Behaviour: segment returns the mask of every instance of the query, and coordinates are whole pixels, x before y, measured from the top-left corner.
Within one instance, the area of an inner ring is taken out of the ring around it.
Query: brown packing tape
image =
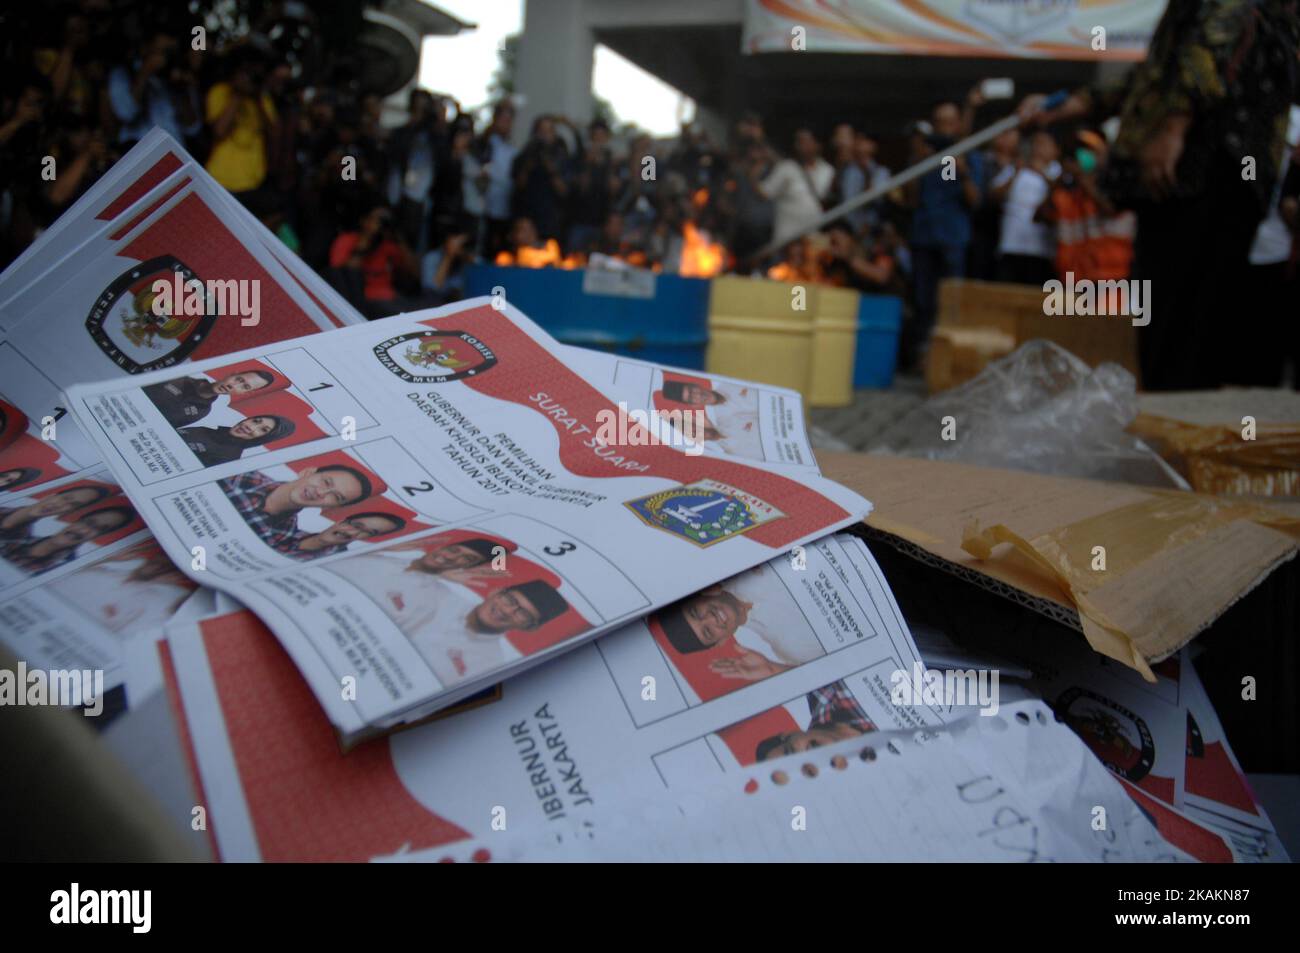
[[[1295,547],[1284,535],[1300,534],[1300,520],[1256,504],[1170,491],[1153,491],[1149,499],[1111,510],[1027,540],[1003,524],[980,530],[976,524],[965,528],[961,547],[979,559],[988,559],[997,543],[1009,543],[1058,581],[1078,609],[1084,634],[1097,651],[1138,669],[1150,682],[1155,680],[1146,660],[1158,661],[1180,648],[1193,636],[1182,631],[1196,620],[1187,617],[1186,604],[1196,593],[1181,592],[1173,579],[1146,595],[1147,619],[1131,618],[1128,599],[1114,599],[1109,587],[1119,580],[1131,581],[1151,573],[1153,567],[1192,559],[1213,558],[1215,547],[1246,543],[1272,567],[1295,554]],[[1097,546],[1103,547],[1105,569],[1095,569]],[[1240,580],[1249,590],[1263,576]]]
[[[1064,594],[1055,599],[1040,597],[1024,589],[978,571],[976,561],[969,566],[958,564],[943,558],[905,539],[863,523],[849,530],[867,541],[885,543],[920,563],[968,582],[1033,611],[1062,625],[1082,632],[1079,614],[1072,604],[1066,603]]]
[[[1081,628],[1090,645],[1097,651],[1137,670],[1150,682],[1156,682],[1154,674],[1131,638],[1104,620],[1103,616],[1084,594],[1071,586],[1069,576],[1057,570],[1049,559],[1040,552],[1036,545],[1017,535],[1004,525],[998,525],[980,531],[976,525],[970,525],[964,530],[963,548],[979,559],[988,559],[997,544],[1007,543],[1032,560],[1062,585],[1078,609]]]
[[[1241,429],[1220,425],[1192,423],[1141,412],[1128,429],[1148,442],[1178,470],[1198,492],[1264,496],[1300,496],[1300,428],[1293,424],[1258,424],[1254,440],[1244,440]]]
[[[1018,593],[1018,600],[1052,617],[1066,619],[1082,631],[1096,650],[1149,675],[1150,664],[1177,651],[1282,563],[1294,557],[1300,537],[1300,506],[1151,489],[1132,485],[1047,476],[954,463],[863,454],[818,453],[824,474],[863,494],[875,504],[866,526],[889,536],[894,545],[993,591]],[[1106,572],[1092,571],[1092,547],[1106,546]]]

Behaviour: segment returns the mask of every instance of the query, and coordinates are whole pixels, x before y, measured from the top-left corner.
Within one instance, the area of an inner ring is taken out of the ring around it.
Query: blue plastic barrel
[[[902,299],[896,296],[862,294],[860,297],[853,382],[854,389],[883,389],[891,386],[897,363],[899,338],[902,321]]]
[[[710,280],[655,274],[648,296],[584,292],[585,270],[533,269],[477,264],[466,270],[466,287],[468,296],[490,295],[497,286],[504,289],[507,300],[563,343],[620,354],[628,357],[690,369],[703,369],[708,336],[707,321]]]

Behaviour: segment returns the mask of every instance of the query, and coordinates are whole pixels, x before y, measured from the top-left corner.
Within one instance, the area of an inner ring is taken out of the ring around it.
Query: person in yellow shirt
[[[266,178],[268,166],[268,144],[272,137],[277,119],[273,100],[263,89],[261,64],[249,57],[236,64],[228,80],[215,84],[208,92],[205,109],[206,120],[211,130],[213,143],[206,168],[217,181],[234,194],[251,193],[262,185]]]

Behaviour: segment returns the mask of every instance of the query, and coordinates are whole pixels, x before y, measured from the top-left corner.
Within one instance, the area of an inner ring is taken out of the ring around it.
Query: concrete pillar
[[[534,118],[541,114],[556,113],[568,116],[581,126],[589,121],[592,113],[592,79],[595,38],[587,19],[586,0],[527,0],[523,32],[520,38],[516,71],[516,91],[522,98],[516,120],[514,141],[521,146],[525,142]]]

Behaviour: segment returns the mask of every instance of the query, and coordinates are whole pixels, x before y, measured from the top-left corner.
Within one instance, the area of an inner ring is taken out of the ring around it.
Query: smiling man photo
[[[326,509],[354,504],[371,496],[374,491],[370,479],[358,469],[343,465],[304,468],[292,481],[277,481],[261,472],[253,471],[218,480],[217,485],[230,501],[250,528],[270,547],[280,549],[289,546],[295,541],[298,531],[297,516],[304,508]]]

